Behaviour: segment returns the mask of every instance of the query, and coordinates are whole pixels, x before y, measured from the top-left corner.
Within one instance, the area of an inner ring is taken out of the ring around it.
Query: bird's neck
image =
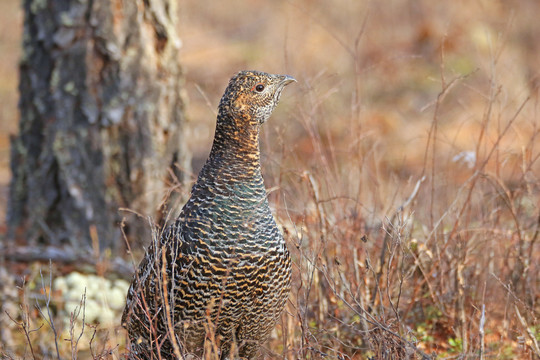
[[[237,126],[234,121],[226,120],[218,117],[218,121],[211,152],[207,161],[200,173],[194,191],[203,191],[207,188],[214,188],[213,191],[242,194],[241,197],[252,198],[265,198],[266,194],[260,166],[259,133],[258,126],[250,128]],[[250,190],[246,192],[246,185]]]
[[[222,115],[218,120],[211,152],[209,157],[209,161],[217,162],[224,166],[244,168],[248,173],[247,175],[253,171],[260,173],[259,126],[250,123],[244,119],[239,119],[225,118]]]

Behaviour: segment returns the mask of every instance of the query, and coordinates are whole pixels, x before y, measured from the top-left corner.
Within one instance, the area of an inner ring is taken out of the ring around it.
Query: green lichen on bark
[[[46,9],[47,5],[47,0],[32,0],[31,4],[30,5],[30,12],[33,14],[35,14],[41,11]]]

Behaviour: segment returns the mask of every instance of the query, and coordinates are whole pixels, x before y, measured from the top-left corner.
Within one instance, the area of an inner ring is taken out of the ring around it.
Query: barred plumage
[[[166,359],[176,358],[175,354],[205,356],[216,351],[223,360],[235,357],[251,359],[257,355],[260,345],[267,340],[284,305],[290,291],[291,261],[287,247],[270,211],[260,167],[259,136],[260,125],[266,121],[277,104],[284,86],[295,80],[291,76],[273,75],[255,71],[241,71],[232,78],[220,102],[215,135],[211,153],[192,189],[191,196],[175,223],[168,227],[159,238],[154,240],[141,264],[130,288],[122,321],[131,339],[130,358],[139,359],[161,358]],[[176,339],[177,347],[170,341],[172,331]]]

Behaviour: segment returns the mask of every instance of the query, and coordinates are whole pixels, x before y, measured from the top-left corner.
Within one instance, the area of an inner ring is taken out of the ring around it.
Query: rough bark
[[[20,65],[20,132],[12,141],[11,167],[13,172],[8,209],[8,239],[18,239],[30,244],[41,243],[55,245],[68,242],[77,247],[99,244],[101,248],[115,248],[123,243],[118,222],[126,218],[128,232],[144,239],[148,221],[118,209],[127,208],[144,215],[155,215],[164,192],[168,168],[180,169],[188,167],[188,158],[181,138],[183,125],[182,76],[177,56],[181,43],[175,32],[176,14],[175,0],[24,0],[23,54]]]

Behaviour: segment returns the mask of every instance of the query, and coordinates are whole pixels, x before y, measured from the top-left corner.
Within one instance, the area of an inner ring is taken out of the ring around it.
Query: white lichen
[[[64,332],[68,332],[71,326],[73,326],[78,329],[82,329],[83,315],[85,324],[99,324],[101,328],[114,326],[119,323],[121,314],[125,305],[125,300],[129,285],[125,280],[111,280],[95,275],[87,275],[76,272],[73,272],[64,277],[57,277],[53,282],[53,290],[61,295],[63,302],[59,302],[60,314],[63,318]]]

